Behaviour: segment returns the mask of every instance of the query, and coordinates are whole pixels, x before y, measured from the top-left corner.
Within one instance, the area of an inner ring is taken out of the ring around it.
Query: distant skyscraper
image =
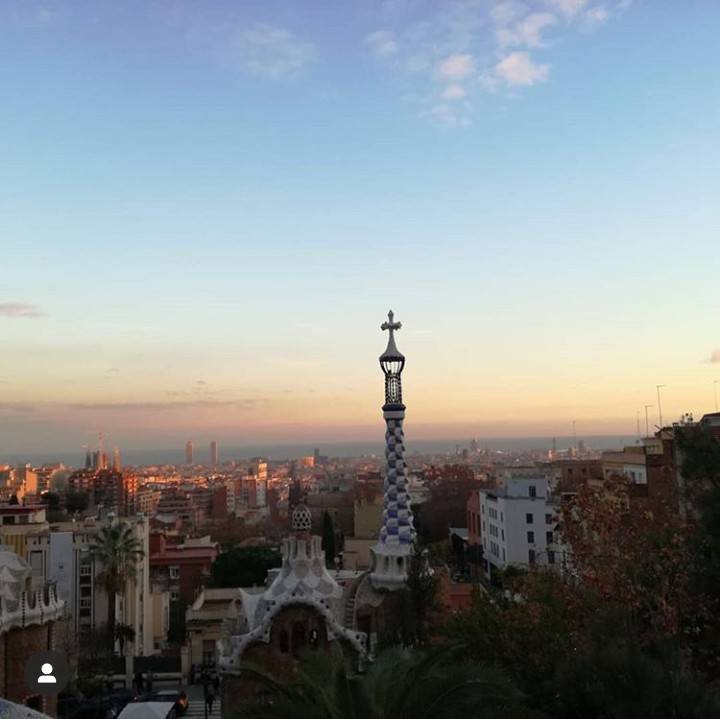
[[[214,467],[219,464],[219,456],[218,445],[217,441],[213,440],[210,444],[210,465]]]
[[[193,443],[190,439],[185,446],[185,461],[187,465],[194,465],[193,447]]]
[[[122,469],[121,461],[121,457],[119,448],[115,446],[113,453],[113,460],[112,467],[113,471],[118,472]]]
[[[87,449],[86,451],[85,462],[85,468],[90,470],[93,466],[93,454],[91,450]]]

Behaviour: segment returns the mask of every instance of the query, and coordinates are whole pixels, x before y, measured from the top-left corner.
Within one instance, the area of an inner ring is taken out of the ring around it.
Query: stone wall
[[[61,624],[57,622],[49,622],[44,624],[12,629],[0,635],[0,696],[18,704],[27,704],[52,716],[56,716],[57,702],[56,697],[43,697],[35,694],[26,687],[24,675],[25,665],[30,656],[38,652],[54,649],[62,650],[57,641]]]

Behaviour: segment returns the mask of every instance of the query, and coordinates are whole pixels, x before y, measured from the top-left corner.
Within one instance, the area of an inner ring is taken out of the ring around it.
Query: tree
[[[455,464],[439,467],[432,465],[426,469],[425,475],[429,489],[428,499],[423,503],[412,508],[416,515],[416,528],[424,543],[433,542],[447,539],[449,526],[465,527],[467,523],[467,501],[471,492],[480,488],[483,484],[475,476],[473,470],[465,465]]]
[[[269,547],[236,547],[219,555],[211,566],[212,584],[216,587],[248,587],[264,584],[269,569],[281,566],[281,555],[277,548]]]
[[[17,496],[18,495],[15,494],[11,495],[8,501],[9,506],[10,505],[19,505],[19,501]]]
[[[108,611],[106,624],[108,649],[113,650],[116,639],[116,611],[117,595],[124,590],[126,583],[134,579],[137,571],[137,564],[145,555],[140,541],[135,537],[131,526],[123,522],[116,522],[102,527],[94,539],[91,548],[93,558],[101,564],[101,570],[97,577],[98,584],[105,589],[108,597]]]
[[[412,652],[396,649],[383,652],[363,675],[350,671],[341,653],[306,653],[301,658],[296,676],[289,682],[279,681],[261,669],[243,667],[241,676],[260,685],[269,696],[270,702],[249,702],[241,706],[242,716],[247,719],[452,719],[465,716],[479,719],[540,716],[525,709],[522,696],[502,673],[495,669],[475,663],[457,663],[454,659],[456,648],[445,646],[426,652]]]
[[[392,616],[380,640],[381,645],[386,647],[399,646],[409,647],[423,645],[428,637],[428,629],[432,615],[440,608],[439,603],[440,580],[429,565],[427,550],[423,550],[416,544],[413,549],[408,568],[407,580],[404,587],[396,592],[394,596],[387,601]]]
[[[328,566],[333,566],[336,553],[336,545],[335,530],[332,518],[331,517],[328,512],[323,512],[322,540],[321,546],[325,554],[325,559]]]
[[[121,623],[117,623],[115,627],[115,640],[119,643],[121,656],[125,656],[125,646],[126,642],[135,642],[136,632],[132,626]]]
[[[685,486],[684,499],[692,522],[696,525],[690,544],[690,567],[691,589],[697,609],[692,629],[694,662],[712,678],[720,678],[720,571],[720,440],[708,430],[702,430],[696,427],[676,429],[676,436]]]
[[[640,637],[650,640],[661,637],[677,636],[683,631],[684,620],[692,611],[689,593],[689,528],[669,506],[661,507],[659,499],[652,510],[631,500],[632,484],[624,477],[615,477],[598,484],[581,486],[574,497],[561,508],[558,529],[569,551],[569,576],[573,581],[566,581],[567,598],[576,613],[585,606],[591,614],[596,611],[594,599],[603,604],[613,603],[624,608],[629,630],[638,632]]]
[[[65,497],[65,504],[66,510],[70,513],[82,513],[89,507],[89,497],[87,493],[71,490],[67,490]]]
[[[56,493],[48,491],[49,492],[44,492],[41,496],[41,503],[46,506],[48,511],[58,511],[60,508],[60,496]]]
[[[519,689],[527,694],[536,708],[551,710],[557,694],[551,682],[557,664],[572,652],[573,641],[568,629],[565,596],[558,578],[548,572],[531,572],[504,579],[506,592],[493,594],[479,588],[473,593],[471,609],[449,616],[441,632],[451,643],[464,643],[463,656],[471,661],[486,662],[499,667],[509,675]]]

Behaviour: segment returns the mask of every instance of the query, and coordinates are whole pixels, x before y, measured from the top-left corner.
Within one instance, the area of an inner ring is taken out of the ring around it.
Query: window
[[[553,544],[554,540],[554,533],[551,531],[547,531],[546,534],[546,543],[549,544]]]
[[[503,542],[505,541],[505,537],[504,530],[505,529],[501,530],[501,538]]]
[[[179,566],[170,566],[169,569],[169,574],[170,578],[175,579],[179,578],[180,574],[180,570]]]
[[[527,539],[528,543],[534,543],[535,539],[534,538],[534,531],[528,531],[527,534]]]
[[[535,498],[536,496],[536,488],[533,484],[528,487],[528,493],[531,498]]]
[[[170,601],[178,601],[180,598],[179,592],[174,591],[170,591]]]
[[[547,553],[548,559],[548,563],[552,565],[555,564],[555,552],[551,550],[550,549]]]
[[[502,550],[502,560],[505,561],[506,557],[506,553],[504,547]]]
[[[527,514],[526,515],[526,524],[533,524],[533,514],[529,513]]]
[[[535,564],[536,556],[535,550],[531,549],[528,552],[528,556],[530,566]]]
[[[553,515],[551,514],[545,514],[545,522],[546,524],[550,524],[553,523]]]

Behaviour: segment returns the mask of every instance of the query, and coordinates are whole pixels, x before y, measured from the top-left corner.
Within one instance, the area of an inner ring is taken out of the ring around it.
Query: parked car
[[[169,701],[160,701],[139,699],[129,703],[122,710],[117,719],[176,719],[176,703]]]
[[[187,711],[189,707],[189,702],[186,692],[175,689],[163,689],[148,693],[136,698],[133,702],[172,702],[175,706],[175,712],[177,717],[182,717]]]

